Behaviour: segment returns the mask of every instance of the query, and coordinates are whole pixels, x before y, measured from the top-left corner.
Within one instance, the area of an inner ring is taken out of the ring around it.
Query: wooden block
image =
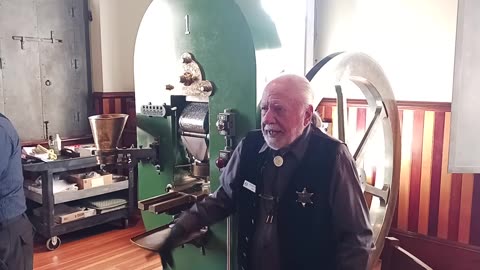
[[[67,176],[67,180],[71,182],[75,182],[77,185],[79,190],[97,187],[100,186],[111,184],[113,182],[113,178],[112,174],[107,174],[96,177],[87,177],[87,174],[83,173],[81,174],[74,174]]]
[[[56,207],[56,212],[54,217],[54,221],[58,224],[62,224],[85,218],[91,216],[95,215],[96,213],[95,209],[76,209],[73,207],[64,206],[66,207]]]

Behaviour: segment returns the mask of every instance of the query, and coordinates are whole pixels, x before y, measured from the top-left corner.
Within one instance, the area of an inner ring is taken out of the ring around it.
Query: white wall
[[[134,90],[133,63],[133,57],[135,41],[138,27],[145,11],[152,0],[89,0],[90,9],[92,10],[93,20],[90,25],[92,57],[92,75],[94,91],[101,92],[121,92]]]
[[[260,102],[265,85],[272,79],[276,77],[281,73],[305,74],[305,19],[306,1],[302,0],[259,0],[264,11],[274,23],[281,44],[279,48],[267,49],[256,49],[257,89],[257,103]],[[238,3],[243,0],[237,0]]]
[[[99,16],[100,14],[100,0],[89,0],[88,4],[93,18],[89,25],[90,43],[91,72],[92,74],[92,83],[93,91],[99,92],[103,92],[103,85],[102,62],[101,39],[101,29]]]
[[[476,0],[459,0],[459,17],[457,31],[454,82],[451,111],[449,162],[448,171],[458,173],[480,173],[480,145],[477,141],[480,136],[480,127],[478,119],[478,115],[480,115],[480,93],[479,89],[480,83],[480,16],[480,1]]]
[[[333,52],[346,50],[361,51],[367,53],[377,60],[384,69],[393,87],[397,100],[440,101],[450,102],[452,93],[453,69],[457,0],[425,0],[421,1],[411,0],[316,0],[316,41],[314,55],[317,60]],[[88,0],[94,17],[90,27],[91,40],[92,74],[94,91],[134,91],[133,67],[133,54],[136,35],[140,21],[151,0]],[[283,45],[292,48],[291,58],[285,60],[294,66],[293,70],[299,70],[297,59],[301,60],[301,54],[292,53],[302,51],[303,43],[298,42],[303,30],[293,30],[298,35],[286,35],[288,26],[289,16],[285,14],[290,1],[284,3],[285,8],[275,10],[271,8],[272,1],[262,0],[264,6],[278,25]],[[307,0],[301,0],[303,5]]]
[[[275,24],[281,43],[282,59],[270,59],[271,63],[275,61],[280,62],[285,72],[303,74],[305,66],[304,60],[305,48],[305,20],[306,0],[284,0],[280,1],[276,0],[260,0],[263,8]],[[272,65],[272,69],[276,66]]]
[[[316,42],[314,52],[315,59],[319,60],[331,53],[339,51],[360,51],[368,54],[378,61],[384,70],[391,84],[397,100],[431,101],[450,102],[452,93],[457,4],[457,0],[322,0],[318,0],[316,12]]]

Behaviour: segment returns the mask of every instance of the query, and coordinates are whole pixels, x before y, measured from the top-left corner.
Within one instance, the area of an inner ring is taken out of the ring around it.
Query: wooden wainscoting
[[[433,237],[428,239],[448,240],[452,242],[469,246],[474,250],[480,246],[480,174],[451,174],[447,172],[451,107],[449,103],[425,102],[405,102],[399,101],[397,104],[400,116],[402,141],[402,149],[401,172],[399,198],[392,226],[397,232],[409,232],[424,236]],[[357,144],[372,114],[367,108],[365,100],[348,100],[348,129],[356,131],[351,134],[350,141]],[[320,115],[328,122],[332,122],[334,132],[337,121],[335,99],[323,99],[317,109]],[[412,249],[414,255],[419,257],[428,264],[434,266],[433,257],[422,256],[424,252],[435,254],[436,245],[432,245],[433,250]],[[375,181],[375,168],[370,168],[369,182]],[[461,268],[464,269],[480,269],[480,263],[477,268]],[[461,256],[451,260],[462,260]],[[433,269],[458,269],[456,268],[437,268]],[[419,238],[421,241],[428,238]],[[461,254],[461,250],[455,254]],[[470,256],[468,252],[464,256]]]
[[[128,92],[94,92],[93,95],[94,109],[96,114],[121,113],[129,115],[122,137],[120,146],[125,147],[129,147],[132,145],[136,145],[136,120],[135,97],[135,93],[132,91]]]
[[[410,232],[408,232],[396,229],[391,229],[390,235],[400,240],[401,246],[436,270],[473,270],[480,269],[480,248],[475,246],[462,244],[458,242],[452,241]]]

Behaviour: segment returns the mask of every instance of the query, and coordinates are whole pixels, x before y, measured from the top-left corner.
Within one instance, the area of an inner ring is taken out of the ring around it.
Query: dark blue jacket
[[[23,188],[23,180],[24,182],[21,160],[21,146],[19,137],[15,129],[12,124],[4,115],[0,114],[0,222],[2,222],[20,215],[25,212],[26,208],[25,198]]]

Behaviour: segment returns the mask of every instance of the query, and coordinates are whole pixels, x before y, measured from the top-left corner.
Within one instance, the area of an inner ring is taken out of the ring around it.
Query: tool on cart
[[[44,147],[41,145],[37,145],[35,149],[33,150],[35,154],[47,154],[48,161],[49,160],[56,160],[57,158],[57,153],[56,155],[53,149],[48,149]]]

